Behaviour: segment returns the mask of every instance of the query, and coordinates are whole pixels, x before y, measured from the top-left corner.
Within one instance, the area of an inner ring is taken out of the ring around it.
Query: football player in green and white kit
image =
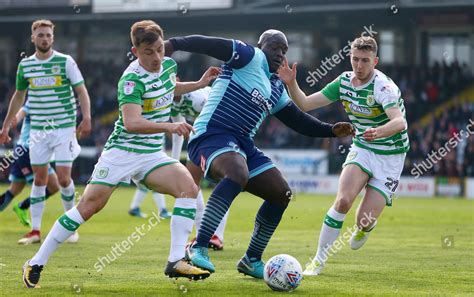
[[[359,37],[352,42],[350,55],[352,70],[343,73],[319,92],[306,96],[299,87],[296,81],[296,63],[289,69],[287,60],[279,72],[280,77],[288,86],[291,97],[302,110],[307,111],[322,107],[337,101],[341,101],[350,119],[357,129],[350,151],[344,164],[335,201],[325,217],[321,231],[316,256],[304,271],[304,275],[316,275],[320,274],[328,258],[333,252],[330,248],[339,235],[345,217],[358,194],[365,188],[365,194],[357,210],[356,219],[357,228],[350,237],[350,245],[353,250],[359,249],[367,240],[370,233],[377,223],[377,219],[386,205],[391,206],[393,196],[397,188],[409,145],[403,100],[399,89],[391,79],[375,68],[378,62],[376,41],[370,37]]]
[[[54,42],[54,24],[49,20],[38,20],[33,22],[31,40],[36,49],[35,54],[21,60],[19,64],[16,79],[16,90],[11,100],[8,112],[0,134],[0,144],[10,141],[8,134],[11,124],[24,102],[27,94],[31,117],[29,152],[34,178],[30,198],[30,206],[32,230],[19,240],[19,244],[39,243],[41,239],[40,234],[41,221],[45,205],[49,164],[54,154],[63,207],[67,211],[73,208],[75,201],[75,187],[71,177],[71,167],[80,150],[75,133],[86,137],[91,132],[90,99],[80,71],[72,57],[53,50],[52,46]],[[77,93],[83,118],[76,131],[76,118],[77,109],[74,91]],[[69,240],[75,243],[78,239],[78,233],[74,232]]]
[[[155,22],[147,20],[134,23],[131,29],[132,52],[138,59],[132,62],[124,72],[118,84],[119,117],[112,132],[96,165],[82,198],[77,205],[63,215],[56,221],[41,247],[31,260],[27,261],[23,268],[23,282],[29,289],[37,286],[44,266],[53,252],[82,224],[103,208],[114,191],[120,184],[129,184],[132,180],[158,192],[169,194],[176,198],[173,213],[170,224],[171,234],[170,252],[164,274],[170,277],[184,277],[192,279],[203,279],[209,276],[209,272],[191,265],[185,259],[185,245],[193,226],[196,209],[196,198],[198,190],[188,170],[176,160],[166,155],[162,150],[165,132],[174,133],[188,137],[193,127],[186,123],[168,123],[173,95],[187,93],[206,86],[216,75],[201,78],[199,82],[176,83],[177,64],[174,60],[164,56],[163,30]]]

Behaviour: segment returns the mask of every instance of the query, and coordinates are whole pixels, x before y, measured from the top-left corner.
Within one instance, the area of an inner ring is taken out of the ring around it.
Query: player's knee
[[[239,184],[243,189],[246,186],[249,178],[249,174],[247,169],[245,168],[236,167],[226,173],[224,177],[229,179]]]
[[[352,205],[353,201],[353,199],[352,198],[345,195],[341,195],[343,196],[338,197],[334,205],[335,210],[341,213],[347,213],[350,209]]]
[[[188,182],[180,184],[179,188],[173,193],[171,194],[176,198],[196,198],[198,194],[199,190],[199,187],[191,180],[188,181]]]
[[[58,176],[58,181],[60,186],[64,188],[68,187],[69,186],[71,182],[71,178],[68,176]]]
[[[293,198],[293,194],[290,188],[284,188],[280,190],[279,190],[277,195],[278,199],[276,201],[277,204],[286,208]]]

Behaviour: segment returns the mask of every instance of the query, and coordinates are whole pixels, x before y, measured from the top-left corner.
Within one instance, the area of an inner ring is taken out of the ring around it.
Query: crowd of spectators
[[[425,160],[430,152],[438,149],[446,143],[455,133],[466,129],[469,119],[474,120],[474,100],[467,102],[458,98],[451,109],[443,111],[439,117],[432,117],[428,124],[423,126],[413,126],[425,115],[431,113],[441,104],[453,98],[473,82],[472,70],[466,64],[460,65],[456,62],[449,64],[436,62],[432,67],[382,66],[377,68],[392,78],[401,90],[407,113],[411,149],[407,155],[404,174],[409,174],[413,164]],[[114,61],[92,61],[78,63],[83,75],[91,98],[93,132],[90,137],[81,140],[81,146],[96,146],[99,152],[112,130],[114,122],[117,117],[117,83],[127,63],[114,63]],[[274,117],[269,117],[264,122],[255,139],[257,145],[262,148],[325,149],[330,152],[330,173],[338,173],[351,145],[351,138],[339,139],[321,139],[304,137],[290,130]],[[474,137],[467,137],[444,158],[427,171],[426,175],[459,176],[474,176]],[[15,69],[8,73],[0,73],[0,123],[4,119],[15,84]],[[298,78],[300,87],[308,94],[319,90],[345,70],[340,66],[332,70],[311,88],[306,81],[309,69],[299,67]],[[311,113],[322,120],[332,122],[347,120],[347,116],[341,104],[337,103]],[[180,75],[184,79],[197,79],[200,77],[191,77],[181,69]],[[193,76],[200,72],[193,69]]]

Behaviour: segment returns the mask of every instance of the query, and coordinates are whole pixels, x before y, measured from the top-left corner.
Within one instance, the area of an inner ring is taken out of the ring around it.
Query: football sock
[[[7,207],[14,197],[10,190],[6,190],[1,196],[0,194],[0,211],[2,211]]]
[[[267,201],[265,201],[260,208],[258,212],[256,217],[254,230],[249,247],[248,248],[246,254],[251,261],[257,261],[261,260],[262,255],[271,237],[280,222],[286,207],[284,206],[273,204]]]
[[[28,197],[19,203],[19,208],[25,210],[29,208],[30,206],[30,197]],[[51,195],[51,194],[48,190],[47,187],[45,192],[46,194],[46,201]]]
[[[137,208],[140,207],[143,201],[148,193],[148,190],[139,188],[137,188],[137,189],[131,203],[130,208],[131,209]]]
[[[152,194],[153,200],[154,200],[159,212],[167,208],[166,207],[165,198],[163,194],[157,192],[153,192]]]
[[[38,251],[35,255],[30,261],[30,265],[45,265],[47,262],[51,254],[56,250],[58,246],[68,238],[77,230],[80,225],[84,223],[84,220],[77,209],[77,207],[73,207],[72,209],[68,211],[59,218],[54,224],[51,230],[47,236],[44,242]]]
[[[332,206],[327,213],[323,222],[319,239],[317,252],[315,258],[320,264],[324,264],[327,260],[330,255],[331,255],[329,250],[334,242],[337,238],[339,234],[343,224],[346,214],[338,213]]]
[[[75,203],[75,186],[73,181],[71,179],[69,186],[63,188],[62,186],[60,189],[61,195],[61,199],[63,206],[64,210],[66,211],[71,210]]]
[[[30,204],[31,202],[30,210],[31,216],[32,230],[40,230],[43,211],[44,211],[46,195],[46,186],[37,186],[33,184],[30,197]]]
[[[169,255],[168,261],[174,262],[181,259],[185,257],[185,246],[187,242],[189,235],[192,231],[193,226],[195,217],[196,209],[196,199],[190,198],[176,198],[170,224],[171,234],[170,254]]]
[[[237,183],[228,178],[224,178],[217,184],[210,197],[205,208],[200,228],[199,227],[196,243],[195,245],[201,247],[207,247],[211,237],[215,232],[219,224],[226,213],[235,197],[242,191],[242,187]]]

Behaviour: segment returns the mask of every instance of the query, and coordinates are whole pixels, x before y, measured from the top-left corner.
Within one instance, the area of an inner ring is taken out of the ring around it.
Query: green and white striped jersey
[[[192,121],[199,115],[203,107],[206,102],[208,97],[211,90],[211,87],[208,86],[201,89],[185,94],[181,96],[181,100],[179,102],[173,101],[173,104],[171,108],[171,116],[174,117],[181,115],[187,119],[187,120]]]
[[[406,119],[405,109],[399,88],[396,85],[390,78],[376,68],[373,77],[373,78],[363,85],[358,87],[354,87],[351,82],[354,77],[354,71],[343,72],[340,76],[323,88],[322,93],[331,101],[341,100],[350,120],[355,126],[357,130],[356,135],[353,139],[353,143],[357,146],[370,150],[377,154],[386,154],[384,155],[404,153],[409,150],[409,142],[407,130],[405,130],[389,137],[377,139],[370,142],[364,140],[362,136],[364,131],[372,127],[377,127],[383,125],[390,120],[384,110],[397,105]]]
[[[160,72],[154,73],[148,72],[139,64],[138,60],[133,61],[124,72],[118,84],[119,117],[115,124],[114,129],[103,149],[107,150],[114,148],[137,153],[152,153],[161,151],[164,144],[165,138],[164,133],[147,134],[137,133],[131,133],[126,130],[123,123],[122,106],[129,103],[142,105],[142,117],[147,120],[159,123],[169,121],[174,90],[176,85],[177,64],[172,58],[165,57],[162,62]]]
[[[20,61],[18,67],[16,81],[16,90],[24,90],[28,89],[27,99],[29,103],[31,122],[31,129],[36,130],[46,129],[47,130],[70,127],[75,127],[76,123],[76,111],[77,113],[76,99],[72,88],[85,82],[77,65],[71,56],[54,51],[52,56],[45,60],[39,60],[35,54]]]

